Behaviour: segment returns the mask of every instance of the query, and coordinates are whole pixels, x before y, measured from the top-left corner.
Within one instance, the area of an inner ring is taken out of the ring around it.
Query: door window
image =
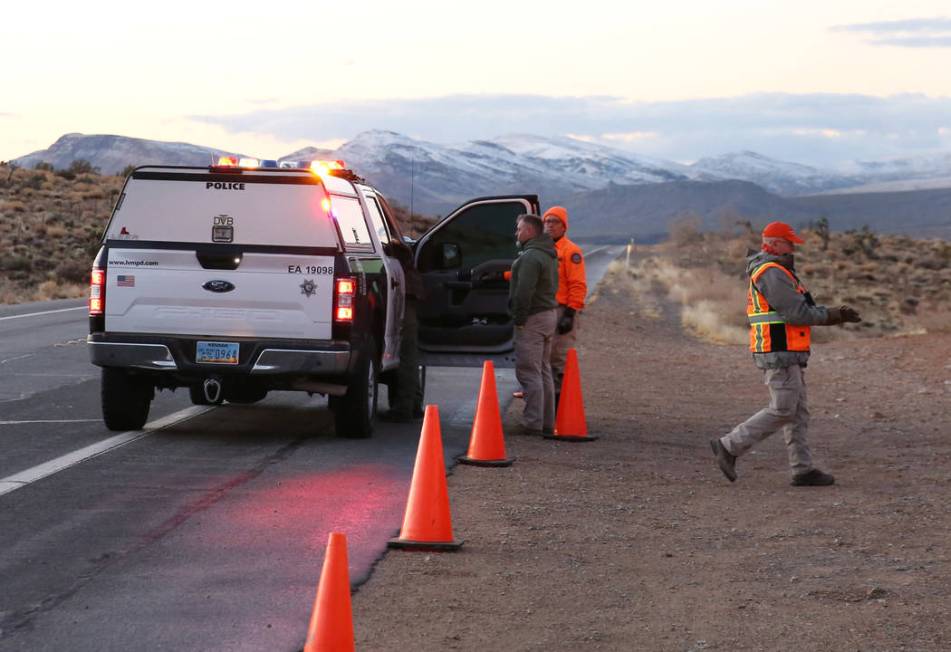
[[[384,244],[390,242],[392,237],[388,230],[382,211],[375,197],[371,196],[366,196],[368,209],[372,224],[374,229],[377,233],[380,242]]]
[[[356,198],[334,195],[331,200],[332,212],[340,230],[346,250],[373,251],[373,246],[360,203]]]
[[[515,259],[517,252],[514,230],[517,216],[529,210],[521,202],[505,201],[506,202],[477,204],[465,209],[463,213],[454,216],[449,223],[433,232],[420,253],[417,267],[422,272],[459,268],[469,270],[488,260]]]

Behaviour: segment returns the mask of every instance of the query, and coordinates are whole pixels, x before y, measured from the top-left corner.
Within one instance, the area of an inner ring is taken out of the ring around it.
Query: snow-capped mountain
[[[752,151],[741,151],[729,153],[715,157],[702,158],[691,165],[690,169],[701,179],[735,179],[753,182],[775,193],[783,195],[795,195],[810,194],[861,183],[860,179],[829,170],[825,170],[797,163],[773,159]]]
[[[105,174],[116,174],[130,165],[154,164],[159,165],[185,165],[206,166],[216,161],[219,155],[242,155],[224,150],[185,143],[157,141],[114,135],[89,135],[70,133],[61,137],[47,149],[37,151],[14,160],[21,167],[32,167],[41,162],[50,164],[57,168],[68,168],[74,160],[86,160]]]
[[[607,192],[620,187],[666,184],[678,192],[696,188],[688,183],[696,181],[715,183],[731,180],[751,182],[779,195],[791,196],[947,187],[951,175],[951,154],[876,162],[860,161],[840,170],[826,170],[743,151],[702,159],[689,166],[639,155],[603,145],[573,139],[520,134],[452,144],[430,142],[389,131],[364,131],[336,150],[308,147],[284,156],[281,160],[341,159],[385,193],[390,200],[427,214],[444,214],[463,201],[476,196],[537,192],[545,206],[565,202],[579,193]],[[227,152],[216,148],[107,135],[65,134],[49,148],[13,161],[28,168],[42,161],[63,169],[77,159],[86,159],[105,173],[116,173],[131,164],[206,165]],[[670,202],[671,192],[667,191],[657,196],[657,201]],[[270,151],[262,158],[274,158]]]
[[[689,169],[676,163],[641,157],[608,147],[565,138],[548,138],[530,135],[514,135],[451,145],[445,145],[413,138],[389,131],[374,130],[361,133],[334,152],[331,157],[343,160],[386,193],[391,199],[413,207],[417,211],[443,213],[467,198],[480,195],[531,192],[540,193],[549,203],[559,201],[575,192],[603,188],[610,183],[629,184],[653,183],[688,179]],[[296,153],[282,158],[288,160],[295,159]]]

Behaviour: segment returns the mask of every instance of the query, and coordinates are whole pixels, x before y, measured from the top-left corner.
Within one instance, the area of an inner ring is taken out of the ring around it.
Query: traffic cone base
[[[415,541],[397,538],[393,538],[387,542],[387,546],[394,549],[413,550],[423,551],[446,552],[458,551],[462,546],[464,542],[463,540],[443,542],[419,541]]]
[[[507,458],[496,460],[490,460],[476,459],[465,455],[457,457],[457,461],[460,463],[474,466],[491,467],[507,467],[512,465],[515,459],[516,458]]]
[[[587,435],[583,436],[567,435],[557,435],[559,434],[549,435],[547,434],[542,436],[546,439],[558,440],[562,441],[575,442],[593,441],[598,439],[598,435]]]

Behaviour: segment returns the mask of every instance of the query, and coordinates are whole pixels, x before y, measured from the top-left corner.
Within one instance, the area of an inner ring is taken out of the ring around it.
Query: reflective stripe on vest
[[[770,262],[757,267],[751,275],[747,299],[747,315],[750,326],[750,350],[755,353],[763,353],[787,351],[798,352],[808,352],[810,348],[811,330],[809,326],[788,324],[779,313],[771,309],[765,296],[756,288],[755,283],[767,269],[776,268],[787,274],[793,282],[795,289],[804,296],[808,291],[791,272],[781,265],[774,262]]]

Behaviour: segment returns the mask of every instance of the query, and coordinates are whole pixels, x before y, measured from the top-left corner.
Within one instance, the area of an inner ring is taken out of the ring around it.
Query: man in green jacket
[[[510,306],[515,326],[516,376],[524,392],[523,432],[533,435],[552,434],[554,430],[555,412],[555,393],[550,363],[552,344],[557,325],[557,304],[555,298],[558,285],[557,253],[552,238],[543,232],[543,223],[537,215],[525,214],[517,217],[516,230],[519,254],[513,264],[510,285]]]

